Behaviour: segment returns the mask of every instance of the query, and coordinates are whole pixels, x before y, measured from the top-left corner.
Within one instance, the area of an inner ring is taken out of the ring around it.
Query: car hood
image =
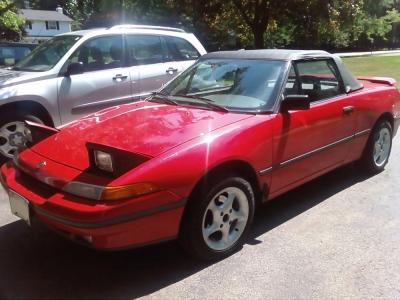
[[[5,87],[14,85],[38,80],[53,77],[55,77],[55,75],[48,72],[33,72],[19,71],[8,69],[0,69],[0,87]]]
[[[60,132],[33,146],[32,150],[45,157],[83,171],[90,165],[86,146],[87,142],[105,145],[148,156],[154,157],[177,146],[190,140],[227,125],[252,117],[252,115],[244,114],[220,112],[192,107],[169,105],[147,102],[139,102],[120,106],[111,107],[62,127]]]

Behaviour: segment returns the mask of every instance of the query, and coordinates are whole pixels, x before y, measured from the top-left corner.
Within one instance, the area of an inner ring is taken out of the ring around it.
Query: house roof
[[[21,16],[28,20],[32,20],[53,21],[61,21],[72,22],[73,20],[67,16],[56,11],[41,10],[25,9],[21,9],[20,12],[20,16]]]

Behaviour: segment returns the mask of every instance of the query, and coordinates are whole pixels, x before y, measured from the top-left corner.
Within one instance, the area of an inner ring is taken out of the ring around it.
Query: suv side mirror
[[[308,95],[286,95],[281,103],[281,109],[280,107],[281,112],[287,112],[293,110],[306,110],[310,109],[310,100]]]
[[[65,74],[67,76],[78,74],[80,74],[84,73],[84,67],[82,62],[78,62],[76,63],[72,63],[68,65],[67,70]]]

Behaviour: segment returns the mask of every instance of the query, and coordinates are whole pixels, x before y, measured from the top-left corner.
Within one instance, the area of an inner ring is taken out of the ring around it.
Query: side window
[[[69,63],[83,62],[85,72],[95,71],[116,68],[122,67],[124,54],[123,53],[123,47],[122,36],[106,36],[92,39],[86,42],[74,52],[74,54],[69,58]]]
[[[295,89],[297,94],[308,95],[312,101],[316,101],[333,97],[342,94],[342,87],[336,67],[332,60],[317,60],[315,61],[305,61],[297,62],[296,65],[298,73],[298,88]]]
[[[293,66],[292,65],[289,74],[288,80],[287,80],[284,92],[284,95],[298,95],[299,93],[299,84],[298,79],[296,75],[295,70]]]
[[[164,38],[166,42],[169,54],[168,57],[172,57],[170,58],[174,60],[179,60],[183,61],[188,60],[195,60],[199,58],[200,56],[199,52],[198,52],[194,46],[184,39],[176,37],[170,37],[166,36]]]
[[[161,63],[164,62],[164,49],[161,43],[161,39],[159,36],[151,35],[128,35],[127,38],[127,44],[128,54],[130,59],[131,65],[141,65]]]

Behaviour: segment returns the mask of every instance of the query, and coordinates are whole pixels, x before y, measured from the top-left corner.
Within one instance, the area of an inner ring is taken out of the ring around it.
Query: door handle
[[[167,73],[172,75],[174,73],[178,71],[178,69],[177,68],[173,68],[171,67],[167,69],[166,72]]]
[[[120,74],[118,74],[114,76],[113,79],[115,81],[120,82],[128,78],[128,76]]]
[[[343,113],[346,114],[350,114],[354,112],[354,106],[346,106],[344,107],[343,108]]]

